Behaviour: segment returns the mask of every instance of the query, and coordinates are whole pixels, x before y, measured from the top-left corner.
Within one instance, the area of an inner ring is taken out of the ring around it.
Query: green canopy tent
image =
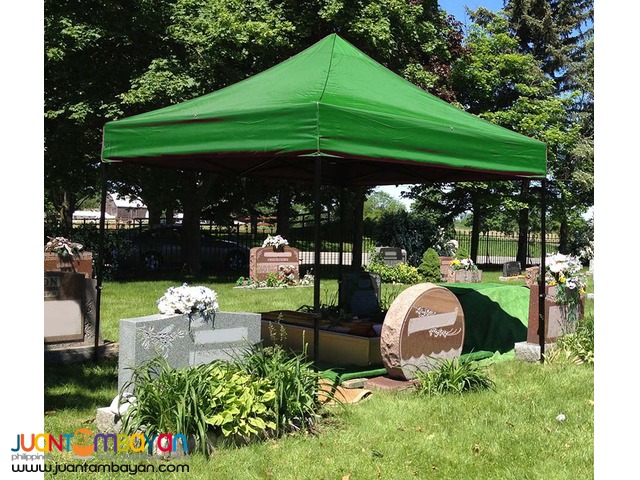
[[[263,72],[210,94],[175,105],[108,123],[104,126],[102,158],[104,163],[121,162],[148,166],[210,171],[225,175],[246,175],[283,180],[314,183],[316,194],[316,227],[314,304],[317,310],[320,302],[319,190],[322,183],[346,187],[439,182],[538,179],[544,181],[546,174],[546,144],[477,118],[443,101],[408,82],[376,62],[336,34],[332,34],[293,57]]]

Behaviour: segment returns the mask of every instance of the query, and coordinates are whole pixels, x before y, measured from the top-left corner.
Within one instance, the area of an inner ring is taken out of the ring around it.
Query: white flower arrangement
[[[547,281],[550,285],[557,285],[570,290],[578,290],[583,294],[586,284],[581,273],[582,265],[578,258],[573,256],[557,253],[546,257]]]
[[[288,240],[287,240],[280,235],[273,236],[269,235],[268,235],[266,239],[264,241],[262,246],[265,247],[271,246],[276,247],[280,247],[287,246],[289,245]]]
[[[545,281],[547,285],[553,286],[557,286],[557,291],[554,299],[556,303],[566,306],[566,310],[563,315],[570,325],[576,322],[579,317],[580,301],[580,296],[584,294],[587,286],[582,273],[581,274],[582,265],[577,257],[558,253],[547,256],[545,261],[546,269]]]
[[[187,314],[200,313],[204,315],[209,315],[219,310],[219,306],[216,292],[207,287],[201,286],[189,286],[185,283],[179,287],[169,287],[163,296],[157,302],[159,311],[164,314]]]
[[[63,259],[68,259],[79,256],[80,252],[83,248],[82,244],[70,241],[64,237],[49,237],[49,240],[45,246],[44,251],[47,252],[51,252],[56,254]]]
[[[450,268],[453,270],[461,270],[474,271],[478,270],[477,266],[474,263],[469,257],[464,259],[455,259],[450,262]]]

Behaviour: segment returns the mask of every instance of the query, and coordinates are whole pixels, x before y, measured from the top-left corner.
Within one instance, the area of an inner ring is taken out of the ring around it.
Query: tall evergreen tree
[[[519,40],[520,50],[531,54],[540,61],[544,72],[553,79],[557,97],[571,100],[565,103],[567,122],[579,130],[580,137],[570,146],[554,153],[555,161],[550,167],[550,174],[553,184],[551,190],[556,196],[551,207],[552,217],[559,221],[560,250],[566,252],[571,249],[571,223],[581,222],[581,215],[588,206],[593,205],[593,54],[593,0],[507,0],[505,7],[512,30]]]

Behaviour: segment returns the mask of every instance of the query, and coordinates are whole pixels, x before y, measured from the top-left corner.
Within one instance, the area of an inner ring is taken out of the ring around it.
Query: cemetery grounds
[[[137,473],[137,477],[150,478],[241,479],[397,479],[418,478],[441,479],[585,479],[594,478],[594,364],[552,363],[526,363],[505,355],[497,361],[490,362],[486,368],[497,389],[454,395],[419,397],[412,390],[396,391],[375,390],[369,398],[356,404],[329,406],[314,434],[295,434],[242,447],[219,447],[209,459],[197,453],[179,462],[188,466],[190,473]],[[156,301],[170,287],[185,282],[207,286],[217,291],[221,311],[254,311],[293,310],[313,303],[313,288],[249,291],[235,288],[235,279],[209,277],[200,279],[179,278],[144,282],[105,282],[102,299],[102,331],[104,340],[118,341],[118,320],[157,313]],[[74,431],[80,427],[95,428],[96,409],[109,405],[117,393],[117,359],[106,359],[97,364],[45,365],[44,431],[55,435]],[[322,280],[321,303],[337,303],[337,281]],[[389,303],[405,286],[384,284],[381,300]],[[67,453],[58,453],[48,457],[51,462],[77,462]],[[128,474],[94,473],[95,479],[122,478]],[[497,282],[501,272],[485,272],[483,282]],[[587,298],[585,317],[593,319],[593,299]],[[64,473],[64,478],[85,478],[86,473]],[[150,465],[168,464],[161,460],[145,460]],[[594,292],[591,281],[587,292]],[[50,472],[44,478],[55,478]]]

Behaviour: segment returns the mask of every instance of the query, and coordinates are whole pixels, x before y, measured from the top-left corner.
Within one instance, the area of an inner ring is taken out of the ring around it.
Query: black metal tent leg
[[[98,257],[96,264],[96,304],[94,342],[94,352],[93,357],[95,362],[99,361],[100,357],[99,347],[100,337],[101,301],[102,282],[103,280],[105,224],[106,210],[107,184],[107,179],[108,173],[107,168],[107,164],[101,163],[101,175],[102,187],[100,212],[99,235]]]
[[[314,345],[313,362],[316,369],[319,357],[319,330],[320,306],[321,258],[321,247],[320,243],[321,239],[320,225],[321,217],[321,197],[320,195],[322,175],[322,161],[319,155],[315,159],[314,191],[314,324]]]
[[[545,310],[546,290],[546,203],[546,179],[541,180],[541,254],[538,289],[539,295],[538,301],[539,319],[538,323],[539,329],[540,362],[544,363],[545,346],[546,314]]]

